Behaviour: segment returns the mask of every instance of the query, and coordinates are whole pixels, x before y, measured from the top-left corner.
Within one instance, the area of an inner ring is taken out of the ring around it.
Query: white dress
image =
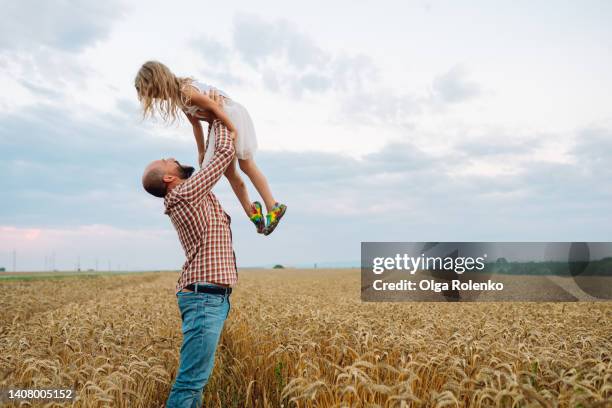
[[[248,112],[244,106],[233,100],[223,91],[208,84],[198,81],[193,81],[192,85],[198,89],[201,93],[206,94],[212,89],[216,90],[224,99],[223,109],[230,119],[237,131],[235,143],[236,157],[239,159],[249,159],[253,157],[257,148],[257,142],[255,130],[253,122]],[[207,163],[211,160],[215,149],[215,137],[214,132],[210,132],[210,137],[204,159],[200,166],[205,167]],[[196,117],[201,117],[201,111],[196,105],[191,105],[184,109],[186,113]]]

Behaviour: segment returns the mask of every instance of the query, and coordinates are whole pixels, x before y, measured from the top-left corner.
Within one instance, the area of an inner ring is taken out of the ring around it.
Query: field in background
[[[113,271],[82,271],[78,272],[74,271],[56,271],[54,272],[0,272],[0,283],[3,281],[17,280],[21,281],[53,279],[55,280],[59,279],[74,278],[85,278],[106,276],[110,276],[130,274],[144,273],[146,272],[139,272],[123,271],[119,272]]]
[[[358,270],[245,270],[239,272],[239,284],[231,299],[231,311],[218,349],[216,366],[205,395],[207,406],[230,407],[464,407],[514,406],[575,407],[609,406],[612,396],[612,303],[361,303],[359,289],[360,283]],[[178,273],[161,273],[97,276],[56,280],[0,281],[0,387],[76,387],[79,398],[75,407],[162,407],[176,372],[181,341],[180,318],[173,290]]]

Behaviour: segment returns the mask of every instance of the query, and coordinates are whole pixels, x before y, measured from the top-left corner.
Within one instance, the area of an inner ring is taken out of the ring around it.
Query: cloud
[[[190,42],[194,50],[204,58],[201,74],[226,86],[259,83],[268,91],[295,99],[314,95],[335,101],[336,111],[331,113],[328,120],[334,123],[344,123],[349,122],[362,125],[385,125],[405,130],[414,128],[417,118],[430,111],[472,99],[481,94],[480,85],[469,77],[466,67],[456,66],[445,73],[432,78],[431,89],[424,88],[421,93],[386,86],[381,79],[381,68],[367,55],[327,49],[299,30],[293,22],[285,19],[267,19],[254,14],[238,13],[234,16],[231,42],[226,44],[208,36],[196,38]],[[247,71],[239,68],[248,67]]]
[[[469,204],[468,212],[494,213],[503,209],[511,214],[520,214],[525,204],[537,206],[544,211],[550,211],[549,206],[557,211],[572,205],[571,191],[580,192],[578,203],[582,206],[590,188],[607,182],[602,176],[590,173],[593,163],[555,163],[525,155],[521,150],[510,150],[506,152],[516,171],[512,173],[492,176],[485,173],[463,173],[463,169],[480,160],[489,160],[488,153],[481,155],[467,155],[459,150],[436,155],[422,151],[417,147],[408,143],[392,143],[377,152],[366,155],[359,159],[333,154],[311,153],[276,153],[262,152],[261,165],[267,174],[278,174],[277,182],[297,196],[300,203],[311,202],[310,193],[324,196],[329,193],[328,201],[320,197],[316,199],[331,202],[347,196],[356,199],[350,203],[350,210],[336,215],[341,217],[358,214],[378,216],[377,208],[382,206],[401,208],[405,210],[388,214],[392,218],[400,216],[402,212],[416,211],[423,214],[438,206],[440,211],[448,210],[461,212],[462,206]],[[579,148],[569,153],[573,156],[581,155]],[[317,212],[317,206],[303,208],[312,210],[311,215]]]
[[[219,83],[221,87],[228,86],[240,86],[245,84],[246,80],[242,77],[233,73],[232,70],[227,67],[215,68],[205,67],[201,67],[198,72],[203,77]]]
[[[270,238],[256,235],[225,179],[214,190],[231,216],[239,265],[270,263],[269,248],[276,247],[274,262],[291,263],[356,258],[360,240],[546,240],[607,239],[611,196],[610,156],[612,135],[606,128],[577,131],[564,163],[537,155],[545,143],[526,143],[537,135],[520,138],[509,132],[492,133],[486,137],[464,139],[446,151],[434,154],[413,143],[394,142],[360,158],[335,153],[258,151],[257,160],[278,200],[290,206],[283,224]],[[170,129],[139,122],[139,110],[134,98],[116,100],[117,112],[101,113],[79,105],[78,110],[63,104],[64,85],[88,78],[94,68],[79,58],[80,52],[106,37],[115,17],[100,12],[100,19],[88,27],[80,26],[93,18],[85,11],[108,6],[81,4],[73,30],[86,30],[71,43],[62,19],[49,10],[55,32],[29,33],[8,48],[3,36],[0,63],[23,88],[45,100],[22,111],[0,113],[0,170],[4,176],[3,197],[0,201],[1,253],[19,242],[21,256],[41,260],[58,242],[72,255],[80,253],[91,261],[100,247],[136,266],[180,266],[183,257],[168,218],[162,213],[162,202],[145,194],[140,185],[141,170],[151,159],[171,155],[183,162],[194,162],[195,149],[189,127]],[[224,43],[210,36],[197,37],[189,44],[205,60],[200,73],[224,84],[248,84],[260,82],[266,90],[295,97],[314,96],[313,100],[325,99],[343,115],[331,114],[350,130],[361,124],[387,125],[379,128],[383,133],[393,126],[411,128],[420,115],[439,105],[452,106],[477,98],[483,91],[465,67],[456,67],[431,79],[431,93],[416,94],[400,87],[388,88],[382,84],[379,65],[367,56],[330,49],[299,30],[292,22],[237,14],[230,42]],[[496,167],[513,166],[513,172],[488,172],[477,167],[484,164]],[[257,197],[245,176],[253,199]],[[12,17],[21,5],[15,2]],[[10,30],[3,25],[0,34]]]
[[[409,143],[397,142],[359,158],[334,153],[258,151],[257,161],[278,200],[289,205],[283,225],[269,237],[258,236],[242,211],[227,181],[222,179],[215,189],[215,193],[231,216],[236,250],[240,266],[271,263],[267,250],[272,246],[278,249],[274,262],[290,264],[358,258],[359,241],[481,240],[602,240],[608,235],[611,175],[605,166],[610,155],[603,150],[612,134],[608,129],[578,131],[567,163],[551,162],[519,149],[508,149],[503,159],[513,163],[516,172],[492,176],[481,172],[464,173],[466,168],[481,160],[501,159],[472,147],[470,155],[460,149],[433,154]],[[112,257],[135,268],[180,267],[182,254],[169,220],[163,213],[162,202],[145,194],[140,185],[142,170],[151,159],[172,155],[185,162],[192,162],[196,152],[187,128],[169,132],[167,137],[161,137],[144,124],[122,115],[109,114],[92,118],[76,118],[58,108],[39,106],[26,112],[1,115],[0,124],[0,170],[4,177],[3,198],[0,202],[0,225],[4,226],[0,252],[7,254],[16,245],[22,258],[30,257],[40,264],[51,251],[70,253],[72,258],[79,254],[91,264],[95,256]],[[253,199],[257,196],[245,177]]]
[[[364,55],[346,55],[341,53],[335,54],[318,46],[310,37],[296,29],[293,23],[286,20],[269,21],[253,14],[237,13],[234,19],[233,36],[233,48],[245,63],[262,74],[263,84],[270,90],[277,92],[287,92],[298,97],[304,92],[322,93],[332,90],[352,90],[359,89],[379,72],[370,59]]]
[[[221,87],[226,86],[242,85],[245,81],[243,77],[235,74],[232,65],[233,50],[229,47],[209,36],[199,36],[190,40],[191,47],[203,58],[202,64],[198,64],[199,68],[198,73],[203,77],[219,83]]]
[[[233,36],[233,48],[226,46],[225,51],[232,50],[249,66],[259,74],[263,85],[269,91],[288,95],[293,98],[300,98],[306,94],[325,95],[326,98],[336,98],[338,110],[331,118],[341,123],[347,121],[367,125],[378,125],[382,124],[405,129],[413,129],[416,118],[427,112],[473,99],[482,94],[480,85],[470,78],[467,68],[457,65],[447,72],[432,78],[431,90],[424,88],[421,94],[399,88],[390,88],[384,85],[380,77],[381,68],[369,57],[362,54],[350,54],[340,51],[335,52],[320,46],[310,37],[297,29],[294,23],[282,19],[272,20],[264,19],[256,15],[238,13],[234,19]]]
[[[139,213],[139,207],[149,198],[142,194],[139,177],[145,165],[152,159],[172,155],[186,162],[192,162],[195,150],[187,129],[173,131],[169,137],[159,137],[145,124],[134,118],[110,114],[96,120],[75,118],[59,109],[41,106],[26,113],[0,115],[0,146],[1,170],[6,176],[4,187],[11,200],[3,200],[0,223],[21,222],[25,225],[60,225],[77,222],[146,225],[148,217],[158,212]],[[608,159],[605,147],[611,132],[603,130],[585,130],[576,135],[577,143],[569,153],[575,163],[557,163],[541,160],[532,154],[535,148],[518,148],[513,143],[501,144],[498,151],[491,151],[494,147],[487,136],[445,153],[434,154],[426,152],[415,145],[403,142],[392,143],[359,159],[334,153],[308,152],[259,152],[257,161],[270,179],[270,183],[281,191],[290,191],[290,200],[300,203],[297,210],[311,215],[319,209],[305,205],[323,192],[330,194],[330,200],[340,201],[350,197],[346,205],[352,207],[350,213],[376,213],[376,208],[390,196],[405,197],[404,203],[420,201],[426,207],[429,199],[449,194],[461,200],[472,199],[474,195],[496,193],[510,194],[530,191],[535,197],[548,195],[544,188],[564,192],[576,189],[586,195],[595,182],[602,187],[611,175],[604,165]],[[479,161],[498,160],[494,156],[503,152],[515,171],[505,176],[463,172],[466,168]],[[236,200],[225,185],[221,192],[231,203]],[[405,190],[418,190],[418,200],[413,193]],[[408,179],[411,188],[402,188]],[[43,212],[39,204],[46,202]]]
[[[3,79],[22,86],[21,94],[30,95],[16,100],[7,95],[0,97],[0,104],[12,109],[27,105],[26,101],[32,99],[54,103],[61,103],[65,98],[67,89],[82,89],[87,79],[96,75],[96,70],[81,58],[86,49],[104,40],[109,35],[114,23],[123,13],[123,7],[114,0],[102,2],[92,2],[85,0],[66,0],[43,2],[25,0],[16,2],[3,2],[3,9],[0,18],[0,64],[3,68]]]
[[[14,2],[3,2],[3,9],[0,19],[0,52],[9,50],[23,52],[35,51],[42,47],[47,47],[72,52],[78,51],[92,44],[108,35],[113,21],[120,16],[121,8],[115,1],[93,2],[85,0],[66,0],[50,2],[42,2],[29,0]]]
[[[457,103],[471,99],[481,94],[480,86],[474,81],[469,79],[467,71],[464,67],[456,66],[447,72],[434,78],[432,86],[433,90],[433,95],[437,100],[448,103]]]
[[[352,122],[360,124],[397,126],[407,129],[413,128],[415,117],[424,112],[429,102],[422,98],[409,94],[401,94],[395,91],[382,89],[377,91],[371,90],[365,90],[356,92],[348,93],[342,96],[336,123],[343,123]]]
[[[62,94],[55,89],[51,87],[40,85],[26,79],[21,79],[17,82],[34,94],[45,97],[49,99],[54,99],[56,100],[61,98]]]
[[[502,130],[498,130],[478,139],[463,140],[457,145],[457,149],[469,156],[475,157],[509,155],[525,155],[533,152],[544,145],[541,138],[535,137],[532,135],[528,137],[510,134]]]
[[[310,37],[296,29],[295,25],[285,20],[266,20],[254,14],[237,14],[234,20],[233,37],[233,47],[245,63],[260,73],[263,85],[267,90],[277,93],[284,93],[298,99],[306,93],[314,94],[333,93],[338,99],[339,111],[335,118],[340,121],[351,121],[363,124],[376,124],[385,123],[410,127],[410,118],[422,111],[424,102],[421,98],[396,90],[382,88],[379,76],[380,70],[368,56],[360,54],[335,53],[320,47]]]
[[[610,165],[612,161],[612,134],[607,128],[587,128],[578,133],[577,139],[574,148],[574,152],[578,166],[584,171],[591,169],[597,177],[603,175],[610,176],[612,172]]]
[[[274,57],[285,59],[289,65],[299,69],[305,69],[325,65],[330,57],[307,36],[295,29],[291,23],[285,20],[279,20],[272,22],[261,19],[258,15],[239,13],[234,18],[233,40],[235,49],[247,63],[257,68],[261,66],[269,59]]]
[[[225,63],[229,60],[231,50],[225,45],[209,36],[200,36],[191,40],[192,47],[202,55],[208,65],[219,65]]]
[[[94,73],[79,59],[79,55],[66,51],[47,48],[43,48],[30,52],[0,52],[0,63],[3,67],[4,73],[9,81],[19,84],[24,89],[37,101],[46,101],[52,103],[61,103],[66,95],[66,90],[72,87],[83,88],[87,79]],[[7,106],[15,107],[15,102],[10,95],[5,94],[0,97],[0,101],[5,100]]]
[[[0,169],[8,177],[3,190],[10,200],[1,200],[0,224],[35,225],[43,226],[76,225],[83,223],[102,223],[118,225],[146,225],[151,222],[141,214],[157,214],[161,211],[159,205],[152,204],[142,192],[140,177],[145,165],[151,160],[172,155],[186,162],[193,161],[195,155],[191,139],[176,131],[169,137],[159,137],[147,123],[140,123],[138,116],[130,117],[113,114],[79,118],[60,108],[40,105],[18,113],[0,115]]]

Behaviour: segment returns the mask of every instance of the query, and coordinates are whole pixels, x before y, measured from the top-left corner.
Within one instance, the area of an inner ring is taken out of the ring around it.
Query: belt
[[[202,293],[219,294],[228,295],[232,293],[232,287],[214,286],[209,286],[209,284],[199,284],[196,283],[188,285],[184,287],[197,293]]]

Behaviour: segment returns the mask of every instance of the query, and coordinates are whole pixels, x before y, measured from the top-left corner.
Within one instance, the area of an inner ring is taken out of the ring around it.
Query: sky
[[[165,63],[179,76],[191,76],[222,89],[246,107],[254,120],[259,147],[255,160],[268,179],[275,197],[289,207],[281,225],[269,236],[258,235],[242,211],[225,178],[213,190],[230,216],[239,267],[275,265],[344,265],[358,262],[361,241],[610,241],[612,215],[612,54],[612,4],[605,1],[564,2],[340,1],[281,2],[123,1],[92,2],[83,0],[2,2],[0,27],[0,167],[3,177],[3,198],[0,202],[0,268],[28,270],[91,268],[121,270],[180,269],[185,256],[161,201],[145,193],[141,185],[142,170],[152,160],[170,156],[194,165],[198,154],[188,121],[170,125],[142,118],[132,81],[140,65],[151,58]],[[245,177],[253,201],[259,196]]]

